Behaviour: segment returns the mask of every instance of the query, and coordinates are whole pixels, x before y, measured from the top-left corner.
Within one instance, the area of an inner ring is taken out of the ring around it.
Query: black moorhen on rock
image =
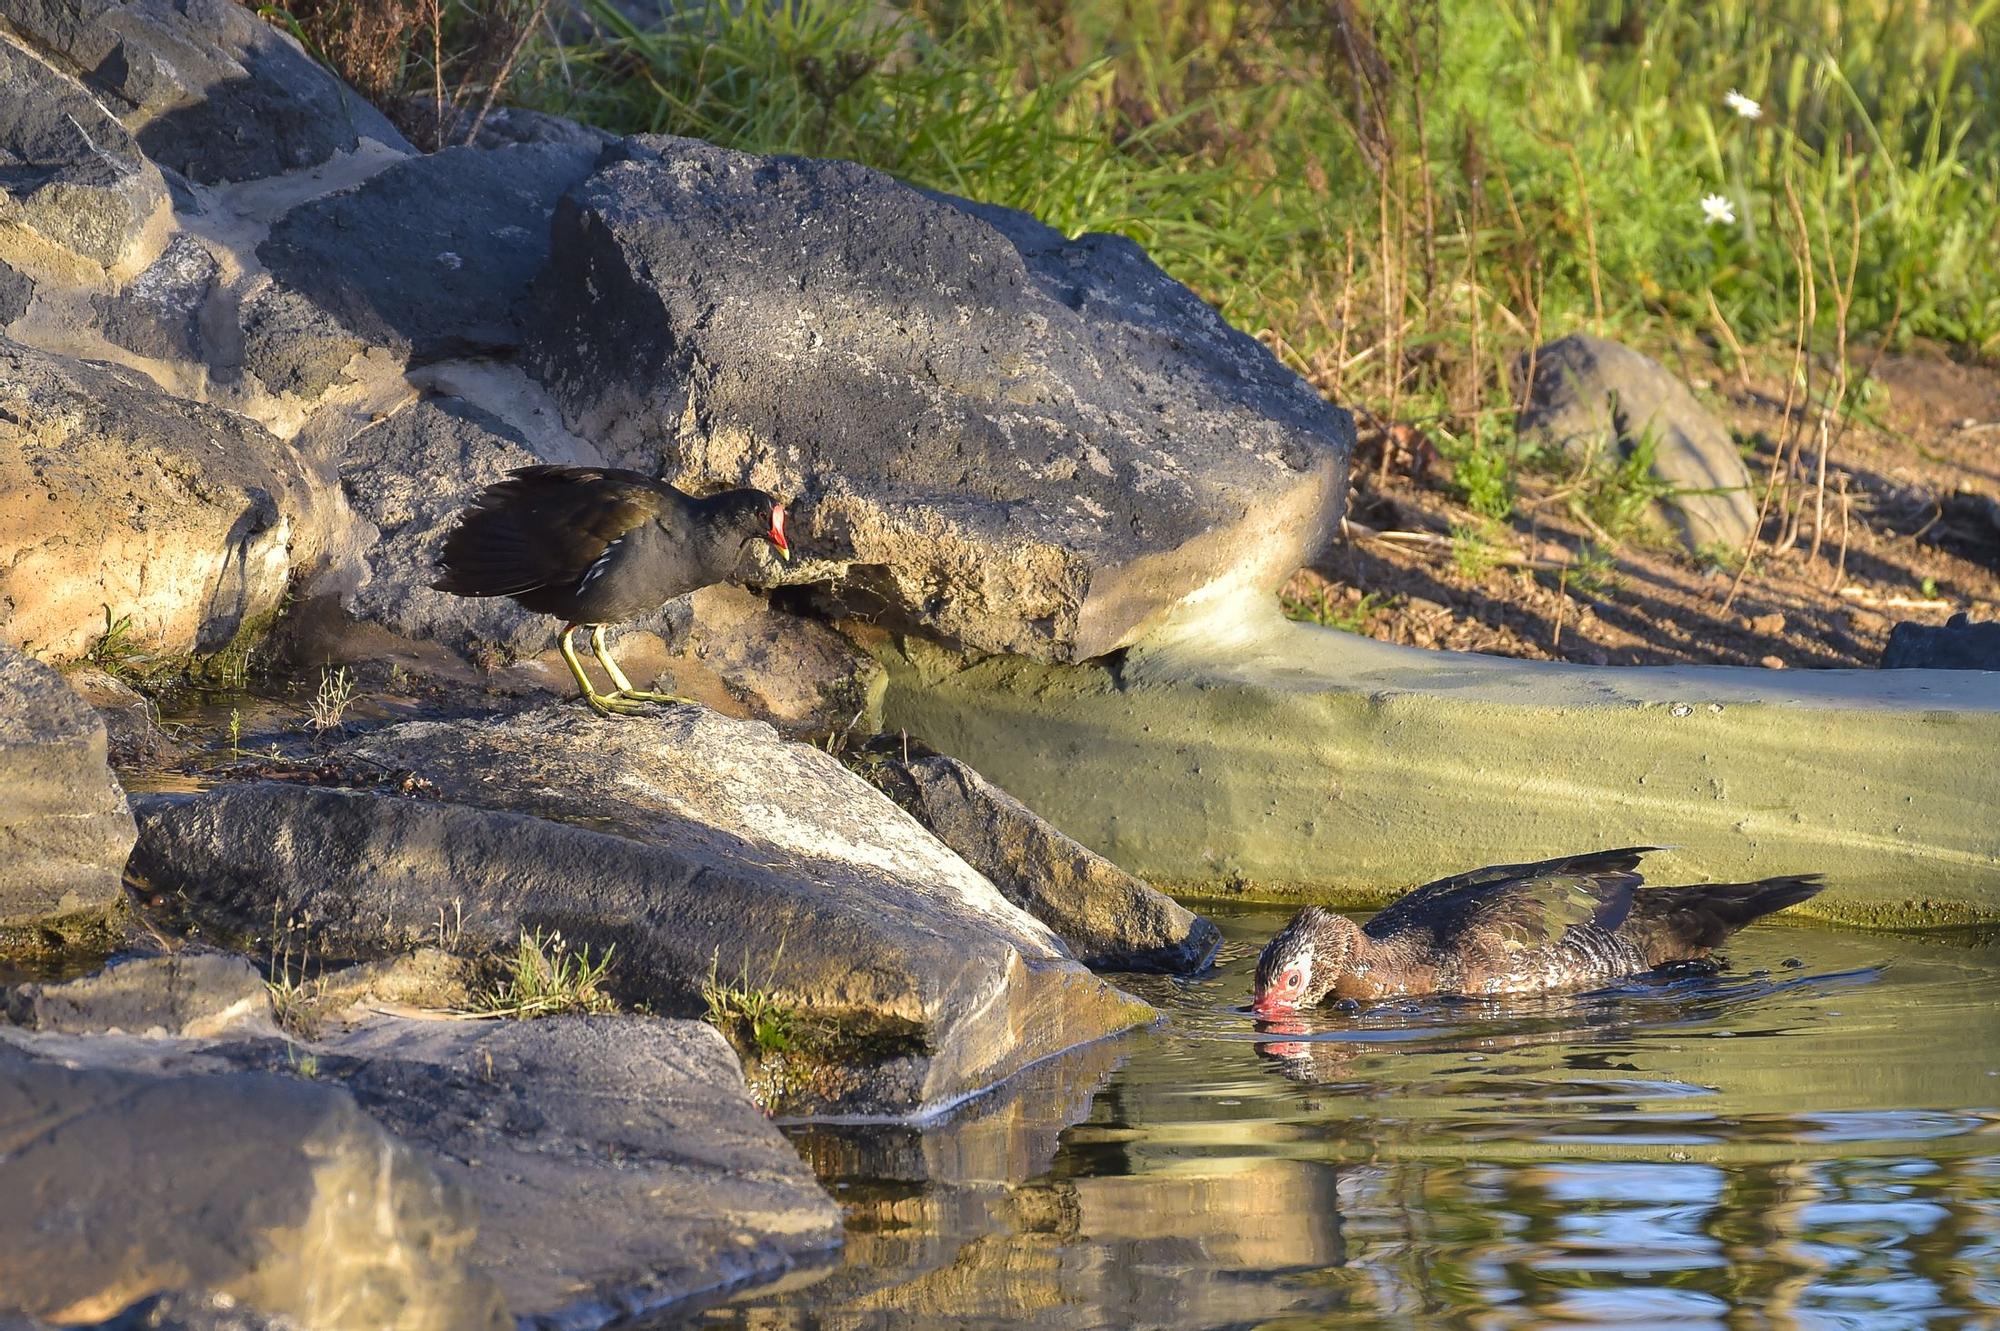
[[[1306,907],[1263,949],[1256,970],[1254,1005],[1260,1015],[1283,1014],[1326,1001],[1424,994],[1497,995],[1586,989],[1663,965],[1702,958],[1732,933],[1758,918],[1814,896],[1823,885],[1817,875],[1778,877],[1752,882],[1640,890],[1639,859],[1654,847],[1633,847],[1471,871],[1416,888],[1362,925],[1320,907]]]
[[[781,558],[790,559],[784,504],[759,489],[736,489],[697,499],[661,481],[634,471],[540,465],[518,469],[482,492],[460,516],[439,556],[437,590],[470,597],[509,596],[525,608],[564,620],[559,647],[589,705],[605,716],[637,713],[648,703],[689,701],[675,696],[635,689],[606,649],[605,626],[635,618],[676,597],[734,578],[750,543],[765,540]],[[593,651],[614,686],[609,695],[595,691],[571,642],[576,628],[589,625]]]

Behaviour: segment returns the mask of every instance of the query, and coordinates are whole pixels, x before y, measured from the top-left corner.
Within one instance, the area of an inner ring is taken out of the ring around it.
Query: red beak
[[[1256,996],[1253,1002],[1253,1011],[1260,1016],[1272,1016],[1289,1014],[1296,1011],[1296,1003],[1275,992],[1267,992]]]
[[[767,538],[782,558],[789,560],[790,550],[784,527],[786,514],[784,504],[778,504],[773,507],[770,529],[767,533]]]

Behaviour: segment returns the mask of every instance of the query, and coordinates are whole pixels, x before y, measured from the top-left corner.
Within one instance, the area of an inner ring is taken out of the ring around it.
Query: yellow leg
[[[626,699],[620,696],[600,694],[593,686],[574,648],[572,636],[579,625],[570,624],[564,627],[559,639],[559,650],[572,672],[582,692],[583,700],[597,712],[604,716],[641,714],[645,709],[640,701]]]
[[[605,669],[613,684],[615,697],[642,702],[692,704],[693,700],[676,695],[636,689],[610,654],[605,637],[605,625],[592,625],[591,642],[593,653]]]

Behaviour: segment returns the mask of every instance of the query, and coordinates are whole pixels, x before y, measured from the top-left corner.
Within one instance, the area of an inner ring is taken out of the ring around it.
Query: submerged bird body
[[[1289,1012],[1325,1001],[1376,999],[1414,994],[1501,995],[1588,989],[1661,966],[1700,959],[1744,924],[1815,895],[1822,885],[1816,876],[1779,877],[1754,882],[1643,889],[1637,862],[1648,847],[1597,852],[1524,865],[1495,866],[1447,878],[1413,890],[1362,925],[1319,907],[1306,907],[1266,946],[1257,966],[1255,1007],[1262,1014]]]
[[[781,557],[789,558],[784,505],[762,491],[742,488],[699,499],[636,471],[533,465],[513,472],[478,495],[448,536],[439,559],[438,590],[470,597],[508,596],[525,608],[564,620],[561,649],[590,705],[604,713],[637,711],[637,703],[679,700],[634,689],[607,652],[602,627],[638,617],[681,595],[741,576],[754,543],[767,542]],[[593,648],[615,687],[611,695],[596,693],[576,656],[570,636],[578,626],[591,626]]]

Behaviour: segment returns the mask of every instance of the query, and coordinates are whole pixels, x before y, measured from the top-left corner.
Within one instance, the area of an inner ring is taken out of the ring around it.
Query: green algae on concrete
[[[1118,661],[1054,667],[1001,657],[965,664],[912,644],[881,651],[890,672],[883,721],[963,760],[1076,838],[1151,881],[1186,894],[1374,905],[1425,879],[1469,867],[1635,842],[1673,848],[1652,858],[1655,882],[1823,871],[1830,888],[1806,909],[1819,917],[1878,927],[1927,927],[2000,920],[2000,673],[1927,671],[1778,672],[1728,667],[1592,668],[1407,649],[1279,618],[1267,597],[1242,589],[1235,610],[1183,617]]]

